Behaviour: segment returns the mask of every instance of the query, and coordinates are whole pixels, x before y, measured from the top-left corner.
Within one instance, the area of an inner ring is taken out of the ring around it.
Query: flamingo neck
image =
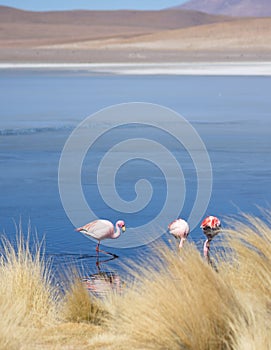
[[[203,250],[204,254],[205,259],[206,258],[209,258],[210,242],[210,241],[211,240],[207,239],[204,244]]]
[[[183,238],[183,236],[180,240],[179,247],[180,250],[182,248],[184,243],[186,239],[187,238]]]
[[[120,228],[119,226],[115,225],[115,229],[116,229],[112,237],[114,239],[118,238],[119,237],[121,233]]]

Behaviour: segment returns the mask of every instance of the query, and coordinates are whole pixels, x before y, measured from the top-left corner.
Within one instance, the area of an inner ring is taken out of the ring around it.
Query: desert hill
[[[106,41],[92,42],[93,46],[105,47],[109,49],[115,47],[123,48],[127,47],[150,49],[158,49],[163,47],[168,50],[186,50],[195,51],[200,49],[211,50],[217,49],[222,50],[259,49],[271,51],[271,18],[250,18],[248,19],[240,19],[230,22],[225,22],[202,25],[200,28],[194,27],[170,30],[151,34],[138,36],[134,38],[126,39],[121,39],[114,42]],[[83,44],[87,45],[87,41]]]
[[[220,14],[233,16],[244,17],[264,17],[271,16],[271,0],[191,0],[186,2],[186,3],[176,7],[175,8],[201,11],[212,14]]]
[[[11,47],[41,45],[71,42],[104,38],[121,37],[130,37],[135,35],[151,33],[158,31],[172,29],[194,26],[210,23],[220,22],[228,19],[224,16],[214,16],[195,11],[82,11],[69,11],[39,12],[23,11],[8,7],[0,6],[0,46]]]
[[[264,61],[271,60],[271,18],[246,18],[212,15],[196,11],[186,10],[138,11],[71,11],[37,12],[23,11],[12,8],[0,6],[0,62],[96,62],[170,62],[193,61],[258,60]]]

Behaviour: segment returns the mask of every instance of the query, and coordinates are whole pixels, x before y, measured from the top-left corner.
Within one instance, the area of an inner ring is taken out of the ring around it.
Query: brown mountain
[[[266,61],[271,59],[271,18],[241,18],[209,14],[197,11],[187,10],[172,11],[168,10],[156,11],[77,11],[35,12],[23,11],[12,8],[0,6],[0,62],[73,62],[77,63],[82,62],[189,62],[195,60],[201,61],[250,60],[259,60]]]
[[[180,29],[168,30],[161,32],[157,32],[152,34],[137,36],[128,40],[123,38],[117,42],[112,43],[100,41],[99,45],[106,45],[108,49],[111,47],[128,48],[135,47],[143,49],[155,50],[163,47],[167,50],[196,52],[202,50],[211,52],[214,50],[218,51],[239,52],[246,52],[250,50],[256,53],[260,51],[271,50],[271,18],[244,18],[238,19],[231,22],[225,22],[203,25],[199,29],[196,27],[192,27]]]
[[[17,47],[39,45],[39,46],[51,44],[74,42],[85,40],[91,40],[103,38],[108,38],[123,37],[128,38],[135,35],[153,33],[157,31],[189,27],[230,20],[223,16],[216,16],[194,11],[87,11],[82,10],[74,11],[36,12],[24,11],[8,7],[0,6],[0,46],[9,47]]]
[[[185,9],[201,11],[212,14],[220,14],[233,16],[246,17],[264,17],[271,16],[271,0],[190,0],[184,4],[174,8]]]

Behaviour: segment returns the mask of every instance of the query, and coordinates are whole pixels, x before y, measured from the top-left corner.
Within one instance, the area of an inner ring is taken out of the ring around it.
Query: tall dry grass
[[[42,325],[50,322],[56,318],[56,311],[55,304],[57,296],[57,292],[52,283],[52,274],[49,266],[45,261],[41,251],[41,247],[37,244],[31,252],[28,241],[25,241],[21,234],[17,240],[16,248],[7,239],[3,239],[3,251],[0,263],[0,276],[1,280],[0,289],[1,300],[5,300],[5,304],[10,303],[13,305],[23,305],[22,323],[31,321],[32,325]]]
[[[127,334],[129,341],[134,348],[155,349],[211,349],[231,349],[233,341],[233,331],[231,325],[237,315],[244,314],[243,307],[239,302],[233,287],[228,285],[221,274],[217,274],[202,258],[194,246],[187,244],[179,257],[170,249],[164,246],[159,248],[160,257],[150,263],[153,267],[145,269],[140,273],[141,277],[140,282],[131,288],[119,301],[118,311],[115,315],[115,322],[118,332]]]
[[[229,255],[226,267],[221,264],[222,272],[229,284],[234,288],[239,300],[246,312],[246,319],[237,318],[232,326],[235,334],[234,349],[240,350],[245,349],[271,349],[271,244],[271,213],[267,211],[262,211],[262,217],[265,219],[244,214],[241,219],[229,220],[230,228],[225,231],[227,245],[231,253]]]
[[[224,231],[222,235],[224,250],[217,253],[216,262],[218,273],[205,262],[193,245],[186,245],[179,255],[166,246],[158,248],[159,256],[145,262],[145,266],[136,277],[137,282],[119,301],[118,310],[114,315],[114,326],[122,335],[126,335],[127,343],[123,342],[119,345],[124,349],[130,344],[136,349],[224,349],[240,350],[245,349],[271,349],[271,315],[270,311],[271,275],[271,239],[270,216],[264,221],[258,218],[245,215],[239,220],[231,221],[232,228]]]
[[[86,342],[86,338],[99,329],[94,327],[84,327],[78,323],[87,323],[91,325],[99,325],[103,323],[103,318],[107,317],[107,311],[101,301],[96,299],[90,295],[75,270],[71,279],[67,279],[66,289],[63,293],[53,282],[53,273],[50,265],[45,260],[42,244],[34,242],[34,247],[30,242],[30,232],[24,237],[20,227],[15,245],[4,236],[2,238],[0,262],[0,349],[28,349],[45,348],[45,343],[57,350],[70,343],[76,348],[80,345],[80,340]]]
[[[72,280],[69,282],[62,304],[62,319],[69,322],[73,322],[77,323],[84,322],[90,323],[96,325],[102,325],[110,316],[105,305],[96,297],[90,294],[87,289],[79,275],[78,272],[74,271],[72,276]]]
[[[30,336],[30,329],[33,327],[42,327],[53,322],[56,318],[56,303],[57,293],[51,282],[51,276],[50,269],[45,262],[42,256],[41,247],[37,245],[31,253],[28,240],[24,239],[22,234],[19,234],[15,246],[3,236],[0,263],[0,311],[1,315],[0,322],[0,349],[7,349],[18,348],[18,344],[26,344]]]
[[[22,342],[26,349],[109,349],[135,349],[234,350],[271,349],[271,305],[270,301],[271,287],[271,223],[269,214],[264,221],[255,217],[245,216],[235,221],[231,221],[228,229],[220,235],[225,249],[215,254],[217,272],[204,260],[193,244],[187,244],[179,254],[174,248],[161,244],[157,246],[152,256],[145,257],[140,268],[132,266],[129,271],[135,276],[133,282],[127,282],[124,292],[120,295],[112,294],[106,299],[98,300],[91,296],[75,272],[63,295],[59,294],[51,283],[51,273],[44,261],[39,249],[33,254],[23,240],[19,240],[18,249],[13,248],[12,244],[5,240],[0,266],[0,311],[2,316],[0,320],[0,349],[23,349]],[[38,340],[31,335],[33,326],[39,332]]]

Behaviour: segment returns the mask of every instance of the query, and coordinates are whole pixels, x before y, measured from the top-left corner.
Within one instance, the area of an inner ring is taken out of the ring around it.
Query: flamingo
[[[181,219],[176,219],[168,225],[168,229],[170,234],[171,234],[176,238],[180,238],[179,248],[180,250],[183,246],[184,241],[186,240],[189,234],[190,230],[188,223],[185,220]]]
[[[124,221],[122,220],[117,221],[115,225],[115,229],[113,223],[108,220],[99,219],[91,222],[81,227],[74,229],[77,231],[82,233],[87,236],[91,237],[99,241],[96,247],[96,249],[97,257],[100,251],[101,252],[117,257],[116,255],[99,249],[100,245],[100,242],[105,239],[116,239],[121,235],[121,231],[125,232],[126,229]]]
[[[207,259],[208,263],[212,264],[210,257],[210,244],[213,238],[219,233],[221,229],[221,225],[220,221],[217,217],[213,216],[207,216],[202,222],[200,227],[203,231],[207,238],[204,244],[204,248],[203,249],[204,253],[204,257]]]

